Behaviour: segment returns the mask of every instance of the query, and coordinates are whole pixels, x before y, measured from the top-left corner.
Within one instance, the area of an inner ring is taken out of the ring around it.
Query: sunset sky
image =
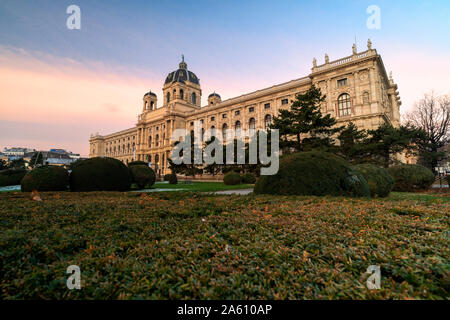
[[[355,36],[359,52],[365,50],[368,37],[383,58],[387,72],[392,71],[402,99],[401,113],[407,111],[426,93],[433,89],[439,94],[450,93],[450,1],[309,1],[266,1],[262,0],[222,1],[154,1],[80,0],[62,1],[0,0],[0,147],[20,146],[39,149],[62,148],[88,156],[90,133],[106,134],[134,126],[142,106],[142,95],[152,89],[158,96],[158,106],[162,104],[162,85],[167,74],[177,68],[183,54],[190,70],[200,78],[204,103],[209,93],[216,91],[225,99],[308,75],[311,70],[313,56],[322,64],[326,52],[332,60],[350,55]],[[66,8],[73,3],[81,8],[81,30],[69,30],[66,26]],[[381,8],[381,30],[368,29],[366,8],[375,4]]]

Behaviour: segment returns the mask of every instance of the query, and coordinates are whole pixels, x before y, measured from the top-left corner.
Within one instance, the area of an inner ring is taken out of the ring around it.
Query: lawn
[[[190,191],[209,192],[220,191],[224,190],[247,189],[253,189],[254,185],[245,184],[235,185],[226,185],[222,182],[209,182],[193,181],[187,184],[180,180],[179,183],[175,185],[170,185],[172,184],[158,182],[153,185],[151,189],[174,189],[182,191]]]
[[[448,299],[450,283],[449,259],[450,253],[448,244],[450,201],[440,195],[393,194],[389,199],[359,199],[336,197],[274,196],[215,196],[189,192],[149,193],[74,193],[41,193],[42,202],[30,201],[28,193],[0,193],[0,299],[133,299],[137,298],[160,299]],[[381,269],[381,290],[366,289],[364,273],[369,265],[379,265]],[[66,285],[68,265],[81,266],[82,290],[67,290]]]

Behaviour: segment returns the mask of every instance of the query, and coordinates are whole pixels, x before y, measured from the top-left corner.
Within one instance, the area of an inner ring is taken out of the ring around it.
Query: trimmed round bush
[[[301,152],[285,155],[280,158],[279,170],[277,174],[268,176],[260,176],[257,181],[254,190],[255,194],[307,195],[325,196],[323,195],[342,196],[369,197],[370,193],[367,182],[363,176],[347,162],[343,159],[331,153],[312,151],[310,152]]]
[[[230,172],[224,175],[223,181],[225,185],[237,185],[241,183],[241,177],[239,173],[235,172]]]
[[[67,170],[62,167],[50,166],[40,166],[42,167],[37,167],[25,175],[21,182],[21,192],[30,192],[36,190],[41,192],[50,191],[66,191],[69,184],[69,174]]]
[[[360,164],[355,166],[358,172],[362,174],[368,183],[370,193],[372,197],[387,197],[391,191],[394,183],[393,179],[386,169],[377,166],[372,164]]]
[[[388,171],[394,179],[394,183],[393,190],[403,192],[412,192],[420,190],[424,190],[429,189],[435,180],[435,176],[431,170],[423,166],[419,165],[405,164],[389,167]]]
[[[133,165],[129,167],[132,179],[132,182],[136,183],[140,189],[141,189],[145,188],[148,184],[148,186],[152,186],[155,182],[156,178],[156,176],[153,170],[147,165],[142,165],[136,164],[138,165]]]
[[[8,170],[4,170],[0,171],[0,186],[5,186],[20,185],[23,178],[26,174],[28,172],[24,169],[6,169]]]
[[[131,175],[129,169],[119,160],[113,158],[103,157],[96,157],[78,161],[72,167],[72,171],[70,175],[70,187],[72,191],[126,191],[130,189],[131,183]]]
[[[169,176],[169,184],[178,184],[178,180],[176,175],[175,173],[171,173]]]
[[[130,167],[136,165],[144,165],[148,167],[148,163],[143,161],[134,161],[130,162],[127,164],[129,168]]]
[[[251,173],[246,173],[242,175],[241,174],[241,179],[242,183],[249,184],[254,184],[256,181],[256,177]]]

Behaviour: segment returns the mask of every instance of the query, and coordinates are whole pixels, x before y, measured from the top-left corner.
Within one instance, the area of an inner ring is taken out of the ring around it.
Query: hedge
[[[387,197],[391,191],[394,183],[393,179],[386,169],[377,166],[372,164],[360,164],[355,166],[355,167],[364,177],[367,180],[370,192],[372,197]]]
[[[241,175],[241,179],[242,183],[249,184],[254,184],[256,181],[256,176],[251,173],[246,173]]]
[[[72,167],[72,171],[70,175],[70,187],[72,191],[126,191],[130,189],[131,183],[131,175],[129,169],[119,160],[106,157],[96,157],[79,161]]]
[[[394,179],[394,183],[393,190],[403,192],[412,192],[420,190],[424,190],[429,189],[435,180],[435,176],[431,170],[423,166],[419,165],[405,164],[389,167],[388,171]]]
[[[241,183],[241,177],[239,173],[233,171],[228,173],[224,176],[223,181],[225,185],[237,185]]]
[[[36,167],[25,175],[21,182],[21,192],[30,192],[34,190],[41,191],[65,191],[68,189],[69,181],[69,174],[67,170],[62,167],[50,166],[44,166],[40,167]]]
[[[148,167],[148,163],[143,161],[134,161],[130,162],[127,164],[129,168],[130,167],[136,165],[144,165]]]
[[[19,185],[21,184],[21,181],[26,174],[28,172],[24,169],[6,169],[8,170],[4,170],[0,171],[0,186],[4,186]]]
[[[178,184],[178,180],[176,175],[175,173],[171,173],[169,176],[169,184]]]
[[[132,182],[136,183],[141,190],[147,186],[151,186],[155,183],[156,177],[156,176],[153,170],[147,165],[133,164],[135,165],[133,165],[129,167],[132,179]]]
[[[254,190],[255,194],[280,194],[313,195],[322,196],[326,195],[341,196],[357,196],[370,197],[370,192],[367,182],[363,176],[348,163],[344,159],[329,153],[312,151],[310,152],[302,152],[285,155],[280,158],[279,170],[277,174],[268,176],[260,176],[257,181]]]

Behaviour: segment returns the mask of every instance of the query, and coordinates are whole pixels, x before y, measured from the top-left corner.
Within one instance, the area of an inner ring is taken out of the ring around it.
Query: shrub
[[[446,176],[447,182],[447,183],[449,186],[450,188],[450,175],[448,172]]]
[[[165,174],[163,177],[163,181],[169,181],[172,174],[170,172],[169,174]]]
[[[232,171],[228,173],[224,176],[223,181],[225,185],[237,185],[241,183],[241,178],[240,174]]]
[[[38,167],[27,173],[21,182],[21,192],[30,192],[34,190],[41,191],[66,191],[69,183],[69,174],[67,170],[62,167],[48,166],[42,166]]]
[[[142,165],[136,164],[129,167],[131,173],[132,181],[133,182],[137,184],[139,188],[143,189],[144,188],[148,185],[148,186],[152,186],[155,182],[156,178],[156,176],[153,170],[147,165]]]
[[[435,179],[433,172],[429,169],[420,165],[403,164],[388,168],[388,171],[394,179],[394,184],[393,191],[409,192],[413,192],[419,190],[426,190],[434,183]]]
[[[258,194],[283,194],[314,195],[321,196],[326,195],[341,196],[370,196],[370,193],[367,182],[362,175],[343,159],[335,155],[324,152],[310,151],[312,152],[302,152],[281,156],[280,161],[279,170],[277,174],[268,176],[260,176],[255,184],[254,192]]]
[[[387,197],[392,189],[394,182],[392,176],[388,173],[386,169],[377,166],[372,164],[360,164],[355,166],[358,172],[362,174],[368,183],[370,193],[372,197]]]
[[[72,167],[72,171],[70,175],[70,186],[72,191],[126,191],[130,189],[131,183],[131,175],[128,168],[120,161],[116,159],[105,157],[97,157],[78,161]]]
[[[169,184],[177,184],[178,182],[177,177],[175,173],[171,173],[169,176]]]
[[[128,163],[128,167],[130,167],[136,165],[144,165],[148,167],[148,163],[143,161],[133,161]]]
[[[251,173],[246,173],[242,175],[241,174],[241,179],[242,183],[249,184],[254,184],[256,181],[256,177]]]
[[[10,169],[6,170],[0,171],[0,186],[4,186],[19,185],[21,184],[21,181],[26,174],[28,172],[24,169]]]

